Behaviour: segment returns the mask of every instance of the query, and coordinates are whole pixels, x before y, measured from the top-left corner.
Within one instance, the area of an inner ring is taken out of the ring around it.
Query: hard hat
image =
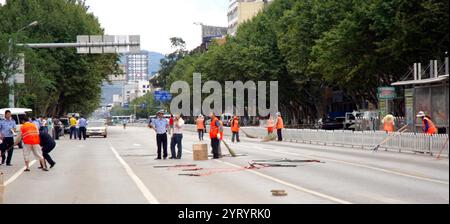
[[[419,118],[421,118],[426,116],[425,112],[421,111],[417,114],[418,119]]]

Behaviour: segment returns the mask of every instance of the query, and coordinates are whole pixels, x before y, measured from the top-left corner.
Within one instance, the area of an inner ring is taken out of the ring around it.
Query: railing
[[[299,129],[283,129],[283,141],[317,145],[332,146],[336,146],[352,148],[370,149],[377,145],[387,138],[392,137],[390,140],[380,146],[380,150],[421,153],[432,155],[437,155],[445,147],[442,154],[448,156],[449,153],[447,140],[449,136],[446,134],[439,134],[431,136],[426,134],[408,133],[392,133],[388,134],[383,131],[358,131],[336,130]],[[255,127],[243,127],[242,129],[248,134],[262,139],[267,136],[267,132],[265,128]],[[196,125],[185,125],[185,131],[196,132]],[[224,131],[224,135],[231,136],[231,131],[229,127],[225,127]],[[147,126],[144,124],[134,125],[137,126]],[[245,136],[241,131],[240,135]]]

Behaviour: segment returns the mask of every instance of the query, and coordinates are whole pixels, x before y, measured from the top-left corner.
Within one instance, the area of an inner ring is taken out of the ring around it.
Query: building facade
[[[236,33],[239,25],[251,19],[256,16],[259,12],[263,10],[266,5],[272,1],[266,0],[230,0],[229,9],[227,14],[228,18],[228,34],[234,36]]]
[[[134,54],[127,54],[125,57],[125,61],[127,80],[128,82],[133,81],[144,81],[149,79],[149,68],[148,53],[144,53]]]

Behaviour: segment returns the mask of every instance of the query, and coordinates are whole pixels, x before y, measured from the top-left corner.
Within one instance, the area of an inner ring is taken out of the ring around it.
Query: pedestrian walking
[[[203,141],[204,140],[205,126],[205,120],[203,115],[201,113],[196,120],[196,123],[198,135],[199,141]]]
[[[126,128],[128,121],[124,119],[123,121],[122,119],[123,129],[126,130]]]
[[[220,134],[223,128],[224,127],[221,127],[219,119],[216,117],[214,113],[211,113],[210,116],[211,120],[210,129],[209,135],[210,135],[212,151],[213,153],[213,159],[219,159],[220,157],[219,147],[221,142],[220,142],[222,137],[221,134]]]
[[[32,116],[32,120],[31,118],[33,124],[35,124],[39,131],[40,130],[41,130],[42,123],[40,122],[39,118],[33,117]]]
[[[278,112],[277,115],[277,121],[275,127],[276,125],[277,133],[278,141],[283,141],[282,135],[282,131],[284,128],[284,123],[280,112]]]
[[[182,155],[182,147],[183,131],[183,127],[185,123],[181,116],[180,115],[176,115],[174,118],[173,133],[171,140],[171,153],[172,157],[169,159],[181,159]],[[176,153],[175,148],[177,146],[178,151]]]
[[[71,140],[73,135],[74,139],[78,138],[77,137],[77,134],[76,129],[77,121],[75,117],[75,115],[71,115],[73,116],[69,119],[70,131],[70,138]]]
[[[16,129],[16,121],[12,118],[11,111],[7,110],[6,110],[4,116],[5,114],[5,120],[0,120],[0,134],[3,138],[1,144],[0,143],[1,159],[1,163],[0,165],[4,165],[6,161],[6,166],[12,166],[11,162],[14,150],[14,137]]]
[[[41,129],[43,130],[39,130],[47,133],[48,133],[49,129],[48,131],[48,122],[47,117],[42,117],[41,121],[40,121],[42,125],[41,124]]]
[[[29,172],[31,170],[29,169],[30,155],[32,152],[35,158],[39,160],[43,171],[48,171],[40,148],[40,144],[39,131],[36,125],[28,121],[26,114],[25,118],[22,122],[22,125],[20,129],[21,130],[15,143],[17,146],[22,139],[24,144],[23,153],[24,159],[26,167],[25,172]]]
[[[239,132],[240,131],[239,118],[236,116],[234,116],[234,117],[230,124],[232,133],[232,141],[234,144],[235,140],[240,143]]]
[[[47,120],[48,132],[51,136],[53,140],[55,138],[54,133],[54,126],[52,117],[48,117]]]
[[[52,121],[54,129],[54,138],[55,140],[59,140],[60,135],[62,128],[62,124],[60,120],[55,117],[53,117]]]
[[[79,138],[80,141],[83,137],[83,140],[86,140],[87,137],[86,134],[88,123],[87,119],[82,116],[81,117],[78,121],[79,130],[78,134]]]
[[[167,134],[169,127],[169,122],[168,120],[164,118],[164,111],[160,111],[157,113],[157,117],[156,119],[152,119],[151,123],[149,123],[149,128],[150,128],[154,129],[156,133],[157,147],[157,155],[158,153],[156,160],[160,160],[162,159],[161,154],[161,150],[163,150],[163,155],[162,155],[164,159],[167,159],[168,155],[167,148]]]
[[[417,116],[418,119],[419,117],[422,121],[422,128],[423,132],[429,135],[432,135],[437,134],[438,131],[435,125],[429,116],[424,113],[426,112],[420,111]]]
[[[169,124],[169,131],[168,129],[169,134],[172,134],[173,130],[174,126],[173,128],[174,122],[174,117],[171,113],[170,115]]]
[[[52,137],[47,133],[45,132],[40,132],[39,136],[40,140],[40,144],[42,151],[44,159],[44,164],[43,168],[42,165],[40,168],[42,169],[47,167],[46,163],[47,161],[50,165],[50,168],[53,168],[56,164],[56,163],[49,154],[56,146],[56,144]]]

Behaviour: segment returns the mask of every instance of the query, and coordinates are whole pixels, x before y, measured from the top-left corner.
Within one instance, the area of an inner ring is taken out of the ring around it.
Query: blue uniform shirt
[[[81,118],[79,121],[79,127],[87,127],[87,123],[88,123],[86,119],[85,118]]]
[[[11,118],[10,120],[0,120],[0,130],[3,137],[14,137],[14,133],[10,130],[12,129],[16,129],[16,124],[15,120]]]
[[[163,119],[156,118],[151,121],[151,125],[156,129],[157,134],[163,134],[167,133],[167,128],[169,124],[169,122],[168,120],[163,118]]]

